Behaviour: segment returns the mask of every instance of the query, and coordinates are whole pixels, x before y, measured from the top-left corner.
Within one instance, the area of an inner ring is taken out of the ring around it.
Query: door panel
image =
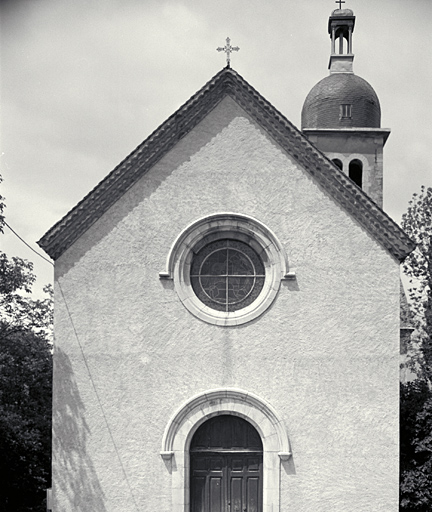
[[[247,512],[258,512],[261,510],[258,508],[260,501],[259,478],[255,477],[248,477],[246,485],[246,506]]]
[[[191,511],[194,512],[205,512],[205,495],[206,481],[206,477],[195,476],[192,480],[192,484],[191,489],[192,489],[191,500],[192,504]]]
[[[225,460],[223,456],[213,456],[199,454],[191,457],[191,512],[225,512],[225,492],[223,479]]]
[[[231,477],[230,488],[230,494],[228,498],[229,500],[228,504],[230,505],[230,512],[243,512],[243,477]]]
[[[211,471],[222,471],[225,464],[225,460],[224,457],[218,456],[208,457],[209,463],[209,467]]]
[[[223,507],[223,499],[222,490],[223,492],[222,478],[218,477],[211,476],[209,486],[209,506],[210,504],[209,512],[224,512]]]
[[[249,473],[258,472],[260,471],[260,465],[262,461],[262,457],[254,457],[248,456],[247,459],[247,469]]]
[[[205,454],[199,453],[191,453],[191,512],[262,512],[262,455],[238,454]]]

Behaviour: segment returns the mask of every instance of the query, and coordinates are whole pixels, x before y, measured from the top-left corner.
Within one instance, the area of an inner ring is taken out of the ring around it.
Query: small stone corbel
[[[166,461],[170,461],[172,458],[174,454],[174,452],[172,451],[161,451],[160,454],[163,460]]]
[[[292,453],[290,452],[279,452],[278,455],[282,462],[283,461],[287,461],[292,455]]]
[[[283,280],[292,280],[296,279],[296,272],[294,270],[290,270],[292,271],[289,271],[284,275]]]

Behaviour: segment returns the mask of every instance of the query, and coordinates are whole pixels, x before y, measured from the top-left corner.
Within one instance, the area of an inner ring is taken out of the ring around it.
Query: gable
[[[402,261],[415,245],[392,219],[388,216],[358,187],[324,155],[311,144],[306,137],[237,73],[230,68],[224,68],[170,117],[127,157],[79,203],[62,219],[46,233],[38,243],[52,258],[56,259],[68,248],[165,155],[189,133],[227,96],[231,97],[248,115],[262,129],[308,173],[395,258]]]

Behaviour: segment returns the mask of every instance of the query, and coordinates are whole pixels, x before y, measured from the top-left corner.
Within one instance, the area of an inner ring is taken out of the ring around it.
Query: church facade
[[[371,108],[374,126],[356,126],[370,123],[369,113],[360,123],[357,99],[335,98],[336,120],[323,121],[319,90],[305,101],[302,134],[233,69],[225,67],[177,111],[43,237],[39,244],[55,259],[55,329],[53,427],[53,511],[98,511],[223,512],[398,511],[399,436],[399,264],[413,247],[409,239],[382,210],[382,149],[389,132],[379,127],[379,103]],[[343,45],[350,41],[355,18],[350,10],[335,10],[328,23],[336,56],[335,41],[343,38],[338,59],[346,66],[330,73],[343,82],[352,71],[350,46],[344,61]]]

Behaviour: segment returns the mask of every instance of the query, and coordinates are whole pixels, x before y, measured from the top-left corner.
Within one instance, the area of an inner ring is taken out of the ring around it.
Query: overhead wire
[[[132,500],[136,510],[139,511],[139,508],[123,463],[116,443],[106,415],[98,392],[86,357],[76,329],[64,294],[60,282],[58,282],[58,287],[62,296],[69,319],[76,339],[87,371],[89,376],[90,381],[100,408],[107,429],[113,445],[129,490]]]
[[[60,283],[59,282],[59,287],[66,309],[68,315],[78,344],[94,391],[100,408],[109,434],[126,481],[136,510],[139,510],[131,485],[122,461],[120,455],[118,448],[115,441],[98,392],[89,367],[85,354],[77,333],[69,308]],[[8,223],[4,221],[4,225],[8,227],[13,234],[30,249],[36,254],[47,262],[54,266],[53,262],[44,257],[44,256],[30,246]]]
[[[40,257],[47,262],[54,266],[53,262],[49,260],[33,248],[13,229],[6,221],[4,221],[4,225],[8,227],[13,234],[31,250]]]

